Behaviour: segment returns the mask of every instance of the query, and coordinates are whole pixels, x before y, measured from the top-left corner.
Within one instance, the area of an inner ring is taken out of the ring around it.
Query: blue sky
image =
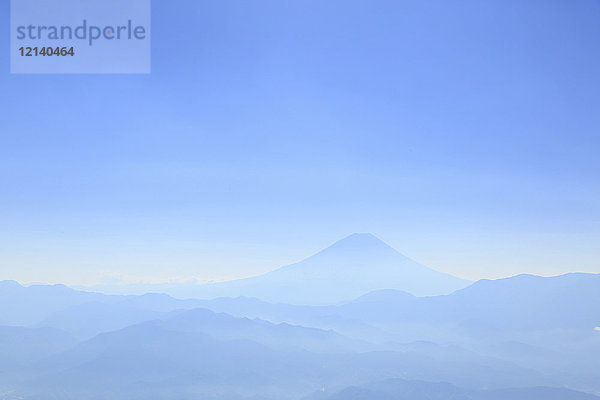
[[[152,75],[10,75],[6,50],[0,76],[0,278],[31,282],[93,283],[105,276],[156,281],[179,279],[219,280],[261,273],[300,259],[353,232],[372,232],[407,255],[434,268],[466,278],[499,277],[525,272],[549,275],[570,271],[600,272],[600,23],[600,2],[596,1],[359,1],[231,1],[153,0]],[[5,50],[9,44],[8,27],[0,42]],[[8,22],[8,4],[2,4],[3,21]]]

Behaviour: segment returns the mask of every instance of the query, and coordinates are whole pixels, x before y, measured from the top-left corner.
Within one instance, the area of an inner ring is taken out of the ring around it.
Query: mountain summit
[[[263,275],[239,280],[197,286],[194,290],[194,297],[242,296],[256,297],[266,301],[296,304],[331,304],[351,300],[374,290],[391,289],[402,290],[417,296],[447,294],[467,286],[470,282],[433,270],[406,257],[373,235],[365,232],[348,236],[305,260],[278,269]]]
[[[393,248],[372,234],[370,233],[354,233],[328,247],[320,252],[319,254],[321,254],[332,251],[341,251],[345,250],[356,251],[368,250],[375,251],[395,251]]]

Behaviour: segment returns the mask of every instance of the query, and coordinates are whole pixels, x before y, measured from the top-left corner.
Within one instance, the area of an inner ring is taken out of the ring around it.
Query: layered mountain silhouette
[[[240,296],[253,297],[275,303],[317,305],[338,303],[351,300],[374,290],[387,289],[402,290],[417,296],[425,296],[447,294],[467,286],[470,282],[429,268],[408,258],[371,234],[362,233],[351,235],[310,257],[295,264],[285,266],[263,275],[238,280],[200,285],[170,284],[143,287],[144,291],[160,291],[181,298],[198,298],[235,297]]]
[[[302,398],[316,391],[325,396],[318,399],[403,399],[408,392],[416,400],[438,393],[439,400],[453,398],[509,400],[530,398],[587,400],[595,397],[560,388],[564,387],[600,394],[598,367],[600,356],[599,314],[600,275],[575,273],[550,278],[525,275],[491,281],[482,280],[447,295],[418,297],[400,289],[377,289],[340,304],[310,305],[275,303],[248,297],[179,300],[165,294],[107,295],[77,291],[61,285],[27,287],[11,281],[0,283],[0,318],[7,326],[0,328],[0,400],[22,398],[31,399],[161,398],[239,400]],[[426,381],[422,386],[404,385],[401,380],[389,386],[377,383],[389,378]],[[434,382],[447,382],[453,386],[440,386]]]
[[[474,359],[462,360],[458,369],[453,360],[439,360],[412,352],[398,352],[386,351],[334,354],[299,351],[284,351],[274,348],[270,335],[279,336],[274,347],[283,337],[274,329],[267,335],[254,330],[246,322],[208,314],[202,311],[200,315],[187,315],[181,320],[164,323],[147,322],[98,336],[36,364],[36,376],[18,389],[27,398],[58,398],[165,399],[169,398],[192,399],[196,398],[229,400],[240,399],[299,399],[324,386],[341,387],[402,375],[412,379],[445,380],[458,384],[467,384],[478,387],[532,384],[552,385],[552,380],[538,373],[510,365],[492,367],[480,364]],[[242,329],[238,333],[230,332],[223,338],[220,331],[226,323]],[[219,326],[213,333],[210,327],[201,327],[207,321],[216,319]],[[262,344],[246,337],[259,337]],[[288,340],[301,333],[301,327]],[[193,323],[200,316],[199,323]],[[211,333],[199,332],[205,329]]]

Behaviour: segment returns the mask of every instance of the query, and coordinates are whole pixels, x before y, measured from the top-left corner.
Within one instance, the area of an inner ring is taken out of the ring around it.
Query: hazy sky
[[[107,276],[156,281],[172,279],[223,279],[257,274],[300,259],[353,232],[372,232],[405,254],[429,266],[464,278],[499,277],[520,273],[555,274],[568,271],[600,271],[600,2],[596,0],[436,0],[391,1],[307,0],[288,1],[153,0],[152,75],[9,75],[8,2],[2,2],[0,101],[0,278],[31,282],[93,283]]]

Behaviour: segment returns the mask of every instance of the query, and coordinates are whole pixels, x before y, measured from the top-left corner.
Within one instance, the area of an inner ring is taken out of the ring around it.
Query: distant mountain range
[[[397,251],[371,234],[352,234],[314,255],[295,264],[285,266],[263,275],[238,280],[200,285],[182,284],[137,285],[127,286],[94,286],[86,290],[110,292],[160,292],[169,294],[179,298],[198,298],[207,299],[219,297],[235,297],[240,296],[255,297],[269,302],[310,305],[332,304],[350,300],[374,290],[387,289],[402,290],[417,296],[423,296],[447,294],[467,286],[470,282],[429,268],[410,259]]]

